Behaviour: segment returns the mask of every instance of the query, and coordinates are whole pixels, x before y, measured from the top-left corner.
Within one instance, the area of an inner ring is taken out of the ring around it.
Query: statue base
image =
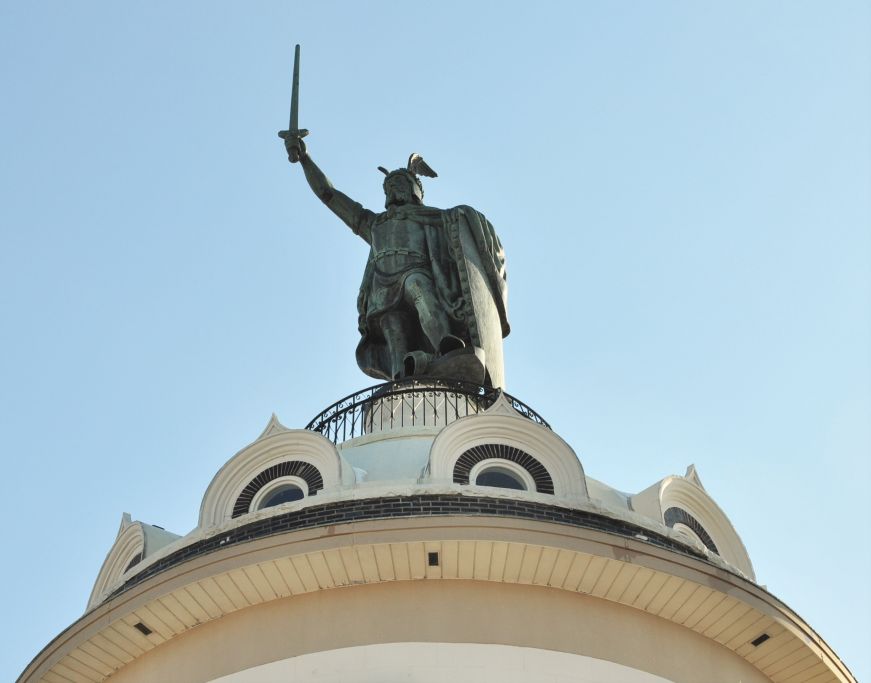
[[[426,354],[416,352],[408,354],[405,359],[405,378],[428,377],[459,380],[483,386],[486,374],[485,353],[483,349],[476,347],[464,347],[434,358]]]

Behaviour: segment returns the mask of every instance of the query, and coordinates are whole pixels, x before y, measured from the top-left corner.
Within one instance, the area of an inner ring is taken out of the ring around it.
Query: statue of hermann
[[[410,156],[406,167],[391,171],[378,167],[384,175],[385,211],[375,212],[365,208],[334,187],[309,154],[303,139],[308,132],[297,127],[299,59],[297,46],[290,130],[280,132],[291,163],[299,163],[314,194],[370,247],[358,298],[358,325],[361,336],[355,355],[359,366],[368,376],[388,380],[432,378],[461,380],[491,387],[504,387],[502,340],[510,331],[507,315],[507,284],[504,252],[494,229],[484,215],[466,204],[446,210],[425,206],[421,177],[438,177],[418,153]]]

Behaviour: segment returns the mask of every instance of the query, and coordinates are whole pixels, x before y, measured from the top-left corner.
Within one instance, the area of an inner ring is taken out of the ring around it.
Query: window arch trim
[[[536,492],[554,495],[554,487],[551,475],[541,462],[528,453],[514,446],[497,443],[485,443],[469,448],[461,454],[454,465],[453,472],[453,482],[459,484],[467,486],[470,482],[470,475],[473,467],[484,460],[504,460],[515,463],[528,472],[534,483]]]
[[[716,554],[720,554],[718,548],[710,535],[696,518],[688,512],[681,508],[675,507],[670,507],[664,513],[663,518],[666,525],[670,528],[674,528],[676,524],[682,524],[691,530],[699,539],[707,549]]]
[[[299,460],[285,461],[264,469],[247,484],[237,498],[233,506],[232,519],[251,512],[252,502],[260,490],[274,480],[283,477],[297,477],[305,482],[307,487],[306,497],[314,495],[323,488],[323,478],[318,468],[311,463]]]

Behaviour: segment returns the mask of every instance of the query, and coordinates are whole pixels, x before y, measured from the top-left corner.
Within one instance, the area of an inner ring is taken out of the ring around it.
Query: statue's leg
[[[407,321],[407,316],[399,311],[389,311],[380,318],[380,327],[387,346],[390,364],[390,371],[392,379],[396,380],[402,378],[404,358],[409,351],[406,331]]]
[[[412,306],[417,312],[421,327],[430,344],[433,353],[443,353],[464,346],[463,341],[451,335],[448,316],[442,308],[437,296],[432,280],[424,274],[417,272],[410,275],[405,279],[404,296],[407,303]]]

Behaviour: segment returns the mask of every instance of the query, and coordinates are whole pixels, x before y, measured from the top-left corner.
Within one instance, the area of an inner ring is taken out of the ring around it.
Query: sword
[[[300,46],[298,43],[295,47],[291,100],[289,122],[289,130],[283,135],[279,133],[280,136],[286,139],[292,137],[303,138],[309,134],[308,129],[299,129],[298,122],[299,77],[300,59]],[[290,160],[294,163],[299,162],[299,156],[295,151],[291,153]]]

